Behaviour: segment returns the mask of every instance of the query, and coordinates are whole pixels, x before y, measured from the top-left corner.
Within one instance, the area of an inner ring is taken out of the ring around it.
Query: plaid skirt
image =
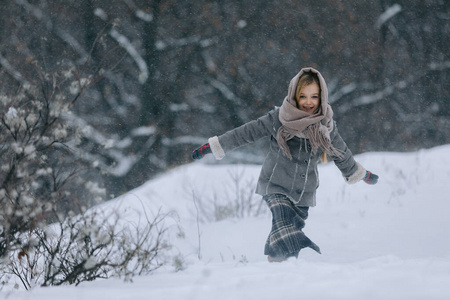
[[[287,196],[280,194],[271,194],[263,197],[272,212],[272,226],[271,231],[267,239],[265,246],[264,254],[279,258],[285,258],[293,256],[297,257],[301,248],[309,247],[319,253],[320,253],[320,248],[305,235],[302,230],[305,225],[305,221],[308,216],[308,211],[309,207],[299,207],[294,205]]]

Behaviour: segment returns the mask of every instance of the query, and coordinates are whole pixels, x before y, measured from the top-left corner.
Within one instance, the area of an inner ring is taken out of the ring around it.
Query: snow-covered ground
[[[99,280],[75,286],[36,288],[31,291],[17,290],[12,292],[0,291],[0,298],[44,300],[73,300],[89,299],[102,300],[125,299],[203,299],[212,300],[247,299],[310,299],[409,299],[450,299],[450,145],[411,153],[367,153],[356,157],[365,167],[380,176],[379,184],[372,186],[361,183],[346,185],[334,164],[321,165],[319,169],[321,184],[317,194],[318,205],[312,209],[304,231],[322,249],[322,256],[308,249],[302,251],[298,259],[291,259],[283,263],[268,263],[263,253],[263,246],[271,225],[271,216],[264,206],[258,216],[247,216],[214,222],[196,222],[211,217],[214,203],[219,204],[235,197],[237,181],[243,191],[256,182],[260,167],[251,165],[209,165],[202,161],[177,168],[100,207],[107,209],[120,209],[130,221],[137,217],[136,211],[156,212],[160,209],[177,212],[176,222],[168,221],[170,242],[174,245],[172,255],[182,254],[185,269],[177,272],[171,264],[147,276],[136,277],[132,283],[126,283],[118,279]],[[255,195],[254,202],[258,204],[261,198]]]

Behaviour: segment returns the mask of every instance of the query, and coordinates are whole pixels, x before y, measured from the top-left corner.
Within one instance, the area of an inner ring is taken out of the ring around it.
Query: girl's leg
[[[264,199],[267,203],[272,213],[272,228],[267,240],[264,253],[269,256],[269,259],[283,260],[293,256],[297,257],[301,248],[309,247],[320,253],[319,247],[312,242],[303,232],[302,229],[305,225],[305,220],[308,216],[308,207],[297,207],[291,202],[287,196],[279,194],[274,194],[265,196]]]

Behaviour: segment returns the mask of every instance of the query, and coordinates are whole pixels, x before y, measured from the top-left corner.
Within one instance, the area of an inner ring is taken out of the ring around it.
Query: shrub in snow
[[[71,216],[44,229],[38,228],[21,235],[32,247],[11,252],[8,258],[10,262],[8,271],[19,278],[25,288],[29,289],[37,285],[43,286],[69,284],[78,284],[85,281],[91,281],[99,278],[120,277],[130,281],[134,276],[147,274],[162,266],[165,262],[164,250],[169,248],[164,239],[165,230],[162,223],[166,216],[161,214],[156,215],[152,220],[147,219],[141,220],[136,225],[122,221],[120,215],[115,212],[108,215],[99,210],[90,210],[82,214]]]
[[[159,227],[163,218],[159,215],[153,220],[146,220],[145,226],[118,226],[120,219],[117,215],[114,220],[95,212],[87,213],[87,208],[104,199],[106,191],[99,182],[100,172],[82,158],[83,154],[71,147],[81,135],[75,128],[68,126],[63,116],[72,114],[71,109],[85,89],[98,79],[73,72],[73,78],[69,78],[66,71],[56,71],[52,74],[45,74],[37,67],[36,81],[24,84],[17,94],[0,96],[0,120],[0,266],[4,275],[0,279],[5,280],[10,276],[19,278],[24,287],[28,289],[35,285],[77,284],[83,281],[118,276],[128,279],[135,275],[152,271],[162,264],[156,257],[166,246],[162,241],[163,229]]]
[[[101,194],[94,194],[83,186],[83,182],[90,181],[94,179],[87,175],[88,165],[80,161],[80,154],[71,149],[69,135],[75,133],[69,131],[61,115],[70,113],[70,109],[90,83],[79,81],[79,92],[70,98],[70,88],[64,71],[56,71],[52,74],[46,74],[37,68],[36,80],[23,84],[16,94],[10,95],[3,95],[0,100],[0,122],[0,257],[6,256],[9,251],[28,247],[19,236],[24,233],[51,221],[56,221],[51,217],[56,213],[65,214],[69,211],[81,211],[81,208],[91,205],[94,198]]]
[[[195,215],[196,219],[202,222],[213,222],[233,218],[239,219],[249,217],[255,217],[267,213],[267,207],[258,195],[254,194],[255,182],[253,178],[245,180],[245,170],[233,169],[228,171],[228,177],[223,179],[220,183],[221,188],[213,189],[215,190],[213,194],[204,193],[193,190],[191,194],[196,208]]]

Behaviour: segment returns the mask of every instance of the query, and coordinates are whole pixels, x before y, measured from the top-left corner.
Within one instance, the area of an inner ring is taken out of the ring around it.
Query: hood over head
[[[319,71],[311,67],[302,68],[299,72],[295,77],[291,79],[288,90],[288,94],[286,100],[291,104],[297,107],[296,96],[296,91],[297,85],[301,76],[305,73],[310,72],[316,74],[319,80],[320,91],[321,99],[321,103],[319,111],[317,113],[325,115],[327,114],[328,104],[328,89],[325,80]]]
[[[278,143],[282,150],[284,155],[292,160],[292,156],[286,142],[296,136],[303,136],[310,141],[313,152],[317,152],[319,147],[326,153],[330,155],[340,155],[339,151],[332,146],[331,141],[330,134],[334,127],[333,112],[331,107],[328,102],[328,90],[324,79],[320,72],[310,67],[301,69],[299,73],[291,80],[288,90],[288,94],[285,98],[280,108],[279,119],[282,125],[278,130],[276,138]],[[317,74],[321,91],[321,103],[319,109],[312,114],[301,110],[297,107],[297,103],[295,97],[297,85],[300,78],[305,72],[310,72]]]

